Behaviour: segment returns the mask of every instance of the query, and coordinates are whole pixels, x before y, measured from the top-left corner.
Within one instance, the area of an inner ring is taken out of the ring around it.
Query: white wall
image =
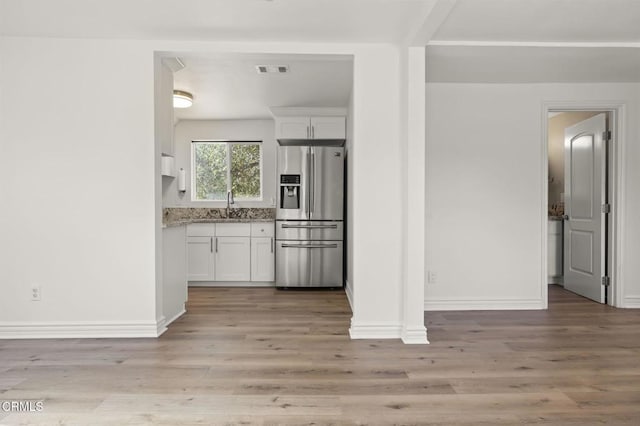
[[[397,48],[389,46],[364,48],[360,50],[354,61],[354,134],[350,154],[353,158],[351,178],[353,182],[353,276],[354,310],[350,332],[353,338],[390,337],[400,337],[402,321],[402,265],[401,261],[402,243],[401,229],[403,218],[401,191],[401,157],[399,99],[399,53]]]
[[[226,207],[226,201],[201,201],[195,202],[191,201],[191,141],[196,140],[207,140],[220,139],[239,140],[262,141],[263,201],[236,201],[236,207],[275,207],[275,189],[276,161],[277,143],[275,139],[275,125],[272,119],[263,120],[180,120],[175,127],[175,166],[177,170],[184,167],[187,178],[187,193],[177,193],[177,179],[171,179],[163,178],[163,203],[165,207]]]
[[[346,282],[345,289],[350,303],[352,306],[353,298],[353,247],[354,243],[353,238],[353,176],[352,178],[353,157],[351,151],[353,144],[353,135],[354,113],[353,104],[354,100],[353,91],[352,91],[349,98],[349,103],[347,111],[346,125],[345,158],[346,156],[345,165],[346,171],[345,175],[346,185],[346,191],[345,195],[346,199],[345,236],[346,261],[344,267],[345,268]]]
[[[155,335],[155,223],[154,187],[155,165],[153,130],[153,56],[138,42],[60,39],[2,38],[0,44],[2,63],[0,110],[3,121],[0,137],[0,168],[5,178],[0,217],[0,280],[3,295],[0,299],[0,337],[78,335],[104,336],[115,335]],[[30,302],[31,285],[42,286],[42,301]]]
[[[262,42],[233,43],[29,38],[0,38],[0,55],[3,67],[0,81],[1,149],[0,167],[12,181],[3,190],[3,205],[12,207],[0,209],[0,281],[4,291],[0,303],[0,338],[18,333],[21,337],[154,335],[160,314],[156,305],[156,283],[162,283],[156,258],[162,245],[160,215],[161,181],[159,175],[160,149],[154,141],[154,52],[200,52],[354,54],[353,181],[353,264],[354,312],[351,331],[354,337],[370,337],[369,329],[388,337],[398,337],[402,327],[400,229],[403,216],[399,193],[401,183],[399,129],[398,48],[379,44],[268,43]],[[42,285],[43,301],[29,302],[29,287],[35,283]]]
[[[631,260],[640,257],[640,194],[635,186],[640,180],[640,147],[637,120],[640,110],[640,84],[484,84],[428,83],[426,87],[427,107],[426,117],[427,161],[427,209],[426,218],[427,238],[426,268],[437,273],[437,283],[425,285],[425,309],[544,308],[542,241],[543,224],[541,220],[545,181],[542,176],[546,160],[543,156],[543,102],[620,102],[625,104],[626,126],[622,131],[626,151],[623,156],[625,186],[622,194],[625,231],[621,235],[624,252],[619,279],[624,289],[624,306],[640,306],[640,264]]]
[[[168,324],[174,320],[185,312],[185,303],[187,299],[187,269],[186,246],[186,228],[183,224],[182,226],[168,227],[163,230],[163,281],[163,299],[162,314]]]

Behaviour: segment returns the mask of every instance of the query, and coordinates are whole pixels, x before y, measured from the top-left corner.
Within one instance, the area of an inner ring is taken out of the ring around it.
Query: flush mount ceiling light
[[[187,92],[178,90],[173,90],[173,104],[174,108],[187,108],[192,106],[193,102],[193,95]]]

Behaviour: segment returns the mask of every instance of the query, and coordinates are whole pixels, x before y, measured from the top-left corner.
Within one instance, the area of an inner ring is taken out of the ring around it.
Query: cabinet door
[[[215,281],[250,281],[250,237],[215,237]]]
[[[275,242],[273,238],[261,237],[251,239],[251,281],[257,281],[270,282],[275,280]]]
[[[213,245],[213,237],[187,237],[187,277],[188,281],[214,281],[215,275]]]
[[[275,119],[276,129],[276,139],[310,139],[310,121],[309,117],[291,116],[293,117],[279,117]]]
[[[326,117],[311,117],[312,139],[346,139],[346,119],[342,116],[328,116]]]

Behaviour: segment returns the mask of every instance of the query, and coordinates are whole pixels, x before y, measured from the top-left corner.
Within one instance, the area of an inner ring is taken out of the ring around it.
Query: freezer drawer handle
[[[310,160],[311,169],[310,178],[311,176],[310,189],[310,197],[309,206],[310,204],[309,211],[310,215],[312,216],[315,210],[315,194],[316,176],[315,155],[313,151],[311,151],[311,162]]]
[[[308,229],[337,229],[337,224],[327,225],[292,225],[284,224],[283,223],[282,228],[287,228]]]
[[[339,246],[336,244],[310,244],[306,245],[300,244],[282,244],[283,249],[284,248],[303,248],[307,249],[318,248],[336,248]]]

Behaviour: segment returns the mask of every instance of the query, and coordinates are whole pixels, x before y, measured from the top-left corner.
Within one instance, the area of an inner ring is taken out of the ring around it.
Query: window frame
[[[264,201],[264,189],[263,184],[264,180],[263,159],[263,140],[241,140],[219,139],[206,139],[204,140],[192,140],[190,145],[191,175],[191,202],[202,203],[202,202],[217,203],[226,203],[225,199],[220,200],[208,199],[198,199],[196,192],[196,151],[194,148],[196,144],[213,143],[226,144],[226,156],[227,176],[226,180],[227,186],[227,191],[232,190],[231,172],[231,147],[233,144],[252,145],[259,145],[259,164],[260,174],[259,179],[260,193],[258,198],[242,198],[238,197],[234,194],[234,201],[243,202],[260,202]]]

